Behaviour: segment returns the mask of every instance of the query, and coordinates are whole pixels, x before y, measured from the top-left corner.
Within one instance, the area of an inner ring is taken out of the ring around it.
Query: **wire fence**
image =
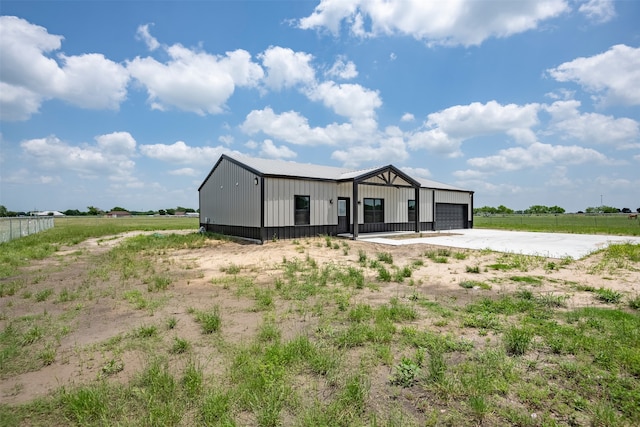
[[[54,217],[11,217],[9,218],[0,218],[0,243],[6,242],[43,231],[54,227]]]
[[[520,214],[504,215],[500,214],[492,215],[480,215],[474,216],[474,227],[483,228],[493,228],[530,231],[539,231],[606,234],[629,235],[635,236],[640,235],[640,221],[636,213],[630,214],[558,214],[536,215]]]

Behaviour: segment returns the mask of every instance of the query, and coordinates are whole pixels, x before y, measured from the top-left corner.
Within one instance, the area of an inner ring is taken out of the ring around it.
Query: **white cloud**
[[[106,178],[113,181],[125,179],[130,179],[136,163],[131,159],[135,154],[135,140],[125,131],[96,137],[97,144],[93,145],[85,144],[81,146],[70,145],[53,136],[23,141],[20,145],[26,155],[34,159],[39,166],[47,170],[64,171],[71,171],[86,179]]]
[[[583,87],[586,91],[594,93],[594,97],[603,105],[640,105],[640,48],[635,48],[620,44],[613,46],[606,52],[590,57],[582,57],[562,64],[555,68],[547,70],[550,76],[561,82],[575,82]]]
[[[152,108],[162,110],[172,107],[202,115],[209,114],[223,113],[226,102],[234,92],[236,86],[254,87],[263,76],[263,70],[259,65],[251,61],[251,55],[245,50],[228,51],[225,56],[218,56],[186,48],[179,44],[175,44],[164,49],[171,59],[167,63],[162,63],[151,57],[138,57],[128,62],[127,67],[132,76],[146,87]]]
[[[186,168],[175,169],[170,171],[169,172],[170,175],[185,176],[197,176],[201,174],[196,170],[188,167]]]
[[[212,165],[224,152],[228,152],[227,148],[222,146],[214,147],[193,147],[189,146],[182,141],[178,141],[170,145],[164,144],[140,145],[139,149],[142,154],[150,158],[176,164],[203,165]]]
[[[354,78],[358,76],[358,72],[355,65],[352,61],[347,61],[345,57],[341,55],[337,58],[335,62],[332,66],[325,74],[330,77],[335,77],[346,80]]]
[[[304,145],[318,145],[323,144],[330,145],[336,143],[327,134],[324,128],[311,128],[308,123],[307,119],[298,113],[293,111],[286,112],[281,114],[277,114],[270,108],[268,107],[262,110],[255,110],[250,112],[247,116],[244,122],[240,127],[243,132],[251,135],[261,132],[274,138],[295,144]]]
[[[412,177],[418,177],[427,178],[431,177],[432,173],[426,168],[403,167],[402,168],[401,166],[401,170],[407,174]]]
[[[463,140],[479,136],[516,131],[522,131],[526,134],[534,126],[538,124],[538,116],[539,104],[528,104],[521,106],[514,104],[502,105],[495,101],[490,101],[485,104],[475,102],[468,105],[453,106],[439,112],[429,114],[426,124],[428,127],[442,129],[450,138],[458,138]],[[527,142],[535,142],[535,138]]]
[[[364,163],[372,163],[385,164],[400,163],[408,159],[409,156],[406,149],[406,145],[401,131],[395,127],[390,127],[385,130],[385,134],[376,139],[375,143],[367,145],[353,146],[346,149],[334,151],[331,156],[334,159],[342,162],[344,166],[354,168]]]
[[[453,174],[457,179],[465,181],[472,180],[480,180],[485,178],[490,175],[489,173],[482,171],[470,169],[464,170],[454,171]]]
[[[440,154],[449,157],[460,157],[462,154],[460,148],[462,140],[449,137],[447,134],[440,129],[433,129],[431,130],[408,133],[408,143],[410,148],[414,150],[421,149],[425,149],[430,152]]]
[[[565,166],[556,166],[545,183],[546,187],[551,187],[568,189],[575,188],[582,184],[582,180],[573,181],[567,176],[567,172],[568,168]]]
[[[44,98],[37,93],[29,90],[23,87],[11,85],[0,81],[0,120],[9,121],[19,121],[28,120],[32,114],[37,113]]]
[[[101,109],[117,109],[126,96],[126,88],[129,81],[129,74],[123,66],[105,58],[102,54],[91,53],[75,56],[68,56],[62,53],[58,54],[59,63],[47,55],[61,48],[63,37],[49,34],[46,29],[14,16],[0,16],[0,74],[2,82],[2,95],[0,99],[1,116],[3,120],[25,120],[38,110],[40,105],[44,100],[57,98],[82,108]]]
[[[136,35],[138,39],[142,40],[147,46],[150,51],[154,51],[160,47],[160,43],[149,33],[149,26],[154,24],[146,24],[138,27]]]
[[[553,132],[559,133],[565,138],[574,138],[583,142],[614,146],[619,149],[640,148],[640,125],[637,121],[627,118],[615,118],[596,113],[589,113],[579,114],[580,101],[558,101],[545,108],[553,116],[549,128]]]
[[[530,144],[536,142],[536,137],[531,128],[539,123],[537,115],[540,106],[536,104],[528,104],[520,106],[514,104],[502,105],[493,100],[485,104],[476,102],[468,105],[453,106],[439,112],[429,114],[425,125],[426,131],[415,131],[409,134],[409,146],[413,149],[424,149],[451,157],[457,157],[461,155],[460,146],[466,140],[476,137],[502,133],[506,134],[520,144]]]
[[[258,143],[256,141],[250,140],[243,145],[246,147],[252,150],[254,150],[258,147]]]
[[[231,135],[221,135],[220,137],[219,135],[218,141],[226,145],[230,145],[233,144],[234,140],[234,137]]]
[[[41,184],[45,185],[50,184],[57,184],[63,182],[59,176],[43,175],[34,174],[33,170],[31,170],[24,168],[20,168],[20,169],[0,175],[0,183],[7,184],[16,184],[20,185],[33,184]]]
[[[527,147],[518,147],[499,150],[498,154],[492,156],[471,158],[466,162],[471,166],[486,172],[513,171],[530,168],[538,168],[544,165],[556,163],[571,164],[580,164],[589,162],[593,162],[603,164],[614,164],[604,155],[595,150],[578,146],[556,146],[537,142]]]
[[[613,188],[617,190],[624,189],[631,189],[636,190],[640,185],[640,180],[636,179],[632,180],[627,178],[619,178],[608,176],[599,176],[595,178],[595,182],[600,185],[607,187]]]
[[[315,72],[310,63],[313,59],[313,55],[302,52],[295,52],[291,49],[277,46],[271,46],[261,54],[258,57],[267,71],[264,81],[265,85],[273,90],[280,90],[284,88],[294,87],[299,84],[307,85],[315,81]]]
[[[311,88],[307,92],[307,96],[314,101],[320,101],[327,107],[332,109],[335,113],[353,120],[370,119],[374,119],[376,115],[375,110],[381,106],[382,102],[378,92],[365,88],[358,84],[337,84],[331,81],[327,81]]]
[[[406,113],[402,115],[401,120],[403,122],[411,122],[415,120],[415,116],[413,114],[409,113]]]
[[[311,15],[300,20],[298,24],[301,29],[326,29],[335,35],[339,34],[342,23],[348,26],[351,33],[360,37],[374,37],[384,35],[406,35],[432,44],[477,46],[490,37],[506,37],[536,28],[540,22],[556,17],[570,9],[566,0],[525,0],[505,2],[481,2],[473,0],[464,0],[440,2],[413,0],[322,0]]]
[[[589,0],[579,6],[579,12],[584,14],[591,20],[598,23],[604,23],[610,21],[616,15],[613,0]]]
[[[289,159],[294,158],[298,155],[294,151],[283,145],[279,146],[279,147],[274,144],[272,140],[265,139],[262,144],[260,154],[261,156],[270,158],[279,159]]]

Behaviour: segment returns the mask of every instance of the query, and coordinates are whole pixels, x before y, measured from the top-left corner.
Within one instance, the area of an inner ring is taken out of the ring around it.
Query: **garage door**
[[[450,204],[438,203],[436,206],[436,224],[435,226],[436,230],[441,230],[462,229],[466,228],[467,205],[457,204]]]

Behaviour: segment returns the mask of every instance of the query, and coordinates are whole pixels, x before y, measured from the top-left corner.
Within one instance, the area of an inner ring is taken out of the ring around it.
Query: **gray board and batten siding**
[[[472,227],[473,192],[430,180],[412,178],[392,165],[355,171],[343,168],[306,164],[233,155],[222,155],[199,188],[200,225],[208,231],[262,241],[286,238],[296,238],[321,235],[352,234],[355,239],[359,233],[389,231],[425,231]],[[354,218],[358,221],[354,228]]]

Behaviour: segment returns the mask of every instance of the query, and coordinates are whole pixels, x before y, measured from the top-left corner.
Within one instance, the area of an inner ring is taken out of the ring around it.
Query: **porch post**
[[[420,187],[416,187],[415,190],[415,232],[418,233],[420,232]]]
[[[352,197],[353,201],[353,211],[352,215],[353,219],[353,240],[357,240],[358,232],[358,183],[354,178],[353,185]]]

